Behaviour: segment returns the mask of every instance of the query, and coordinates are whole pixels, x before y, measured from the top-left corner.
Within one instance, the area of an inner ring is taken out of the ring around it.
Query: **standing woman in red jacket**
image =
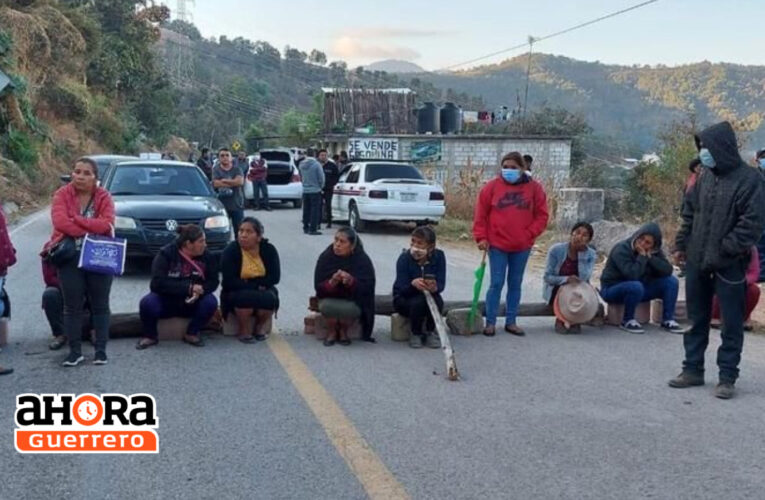
[[[490,270],[490,285],[486,298],[486,326],[483,333],[487,336],[494,336],[501,294],[506,279],[507,284],[505,332],[522,337],[526,333],[515,323],[521,296],[521,286],[530,251],[536,239],[545,230],[548,220],[548,213],[546,195],[541,184],[530,177],[522,155],[518,152],[510,152],[502,158],[500,175],[485,185],[479,194],[474,215],[473,234],[480,250],[488,251]]]
[[[81,349],[82,318],[84,298],[88,298],[91,309],[93,326],[96,334],[94,364],[102,365],[107,363],[106,348],[109,331],[110,318],[109,297],[113,276],[86,271],[78,268],[78,257],[83,238],[87,234],[108,236],[112,234],[115,217],[114,203],[108,191],[97,185],[98,165],[90,158],[81,158],[75,162],[71,183],[55,191],[51,209],[53,232],[50,240],[43,249],[43,254],[55,248],[60,243],[73,242],[77,251],[64,262],[57,262],[59,281],[61,285],[64,305],[63,322],[64,334],[69,338],[70,354],[63,362],[63,366],[76,366],[84,360]]]
[[[16,251],[11,241],[7,228],[6,219],[0,205],[0,321],[7,321],[10,317],[10,300],[4,288],[5,280],[8,268],[12,266],[16,263]],[[14,369],[8,368],[3,368],[0,364],[0,375],[4,375],[12,373]],[[0,324],[0,329],[8,325]]]

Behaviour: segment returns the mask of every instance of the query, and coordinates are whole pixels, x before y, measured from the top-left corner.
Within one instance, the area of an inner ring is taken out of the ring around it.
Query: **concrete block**
[[[663,301],[660,299],[656,299],[651,302],[651,322],[657,324],[661,324],[661,322],[663,311]],[[687,306],[685,301],[677,301],[675,309],[675,320],[679,322],[687,321],[688,319]]]
[[[579,221],[584,221],[591,222],[603,220],[605,199],[605,192],[601,189],[569,188],[559,189],[559,197],[556,223],[560,229],[567,230]]]
[[[481,333],[484,327],[484,319],[479,310],[476,314],[473,323],[469,324],[470,309],[452,309],[446,313],[446,322],[452,335],[464,335],[468,336]]]
[[[227,320],[223,324],[223,334],[226,336],[236,336],[238,332],[238,323],[234,313],[228,315]],[[250,332],[255,332],[256,322],[255,316],[252,316],[249,321],[248,330]],[[273,329],[273,318],[269,318],[267,321],[266,330],[266,334],[272,333]]]
[[[327,338],[328,330],[326,320],[320,313],[310,313],[304,318],[305,332],[307,334],[313,334],[317,340],[323,341]],[[348,330],[348,335],[349,339],[354,340],[362,339],[362,332],[360,320],[355,320]]]
[[[395,313],[391,315],[391,339],[395,341],[408,341],[411,335],[411,327],[409,319],[404,316]]]
[[[160,341],[181,340],[186,333],[190,322],[189,318],[172,317],[174,318],[162,319],[158,322],[158,338]]]
[[[620,326],[622,322],[624,313],[624,304],[607,304],[606,323],[613,326]],[[644,324],[649,322],[651,318],[651,302],[643,302],[638,305],[635,314],[635,318],[639,323]]]

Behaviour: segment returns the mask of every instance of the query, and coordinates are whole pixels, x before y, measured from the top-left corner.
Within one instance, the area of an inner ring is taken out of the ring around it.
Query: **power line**
[[[533,37],[534,43],[547,40],[591,25],[604,20],[609,19],[633,10],[658,2],[660,0],[648,0],[637,4],[611,13],[576,25],[541,37]],[[527,47],[528,41],[521,44],[466,61],[451,65],[434,72],[448,71],[455,68],[487,59],[499,55]]]

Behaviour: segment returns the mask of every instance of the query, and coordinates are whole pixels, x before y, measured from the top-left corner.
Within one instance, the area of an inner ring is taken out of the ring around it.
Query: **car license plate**
[[[416,201],[416,193],[400,193],[400,197],[402,202],[412,202]]]

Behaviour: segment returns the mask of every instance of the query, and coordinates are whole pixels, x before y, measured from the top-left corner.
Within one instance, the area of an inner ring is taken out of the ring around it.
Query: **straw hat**
[[[554,304],[554,312],[556,317],[568,325],[584,324],[592,320],[597,314],[600,302],[597,291],[589,283],[583,282],[564,284],[559,289]]]

